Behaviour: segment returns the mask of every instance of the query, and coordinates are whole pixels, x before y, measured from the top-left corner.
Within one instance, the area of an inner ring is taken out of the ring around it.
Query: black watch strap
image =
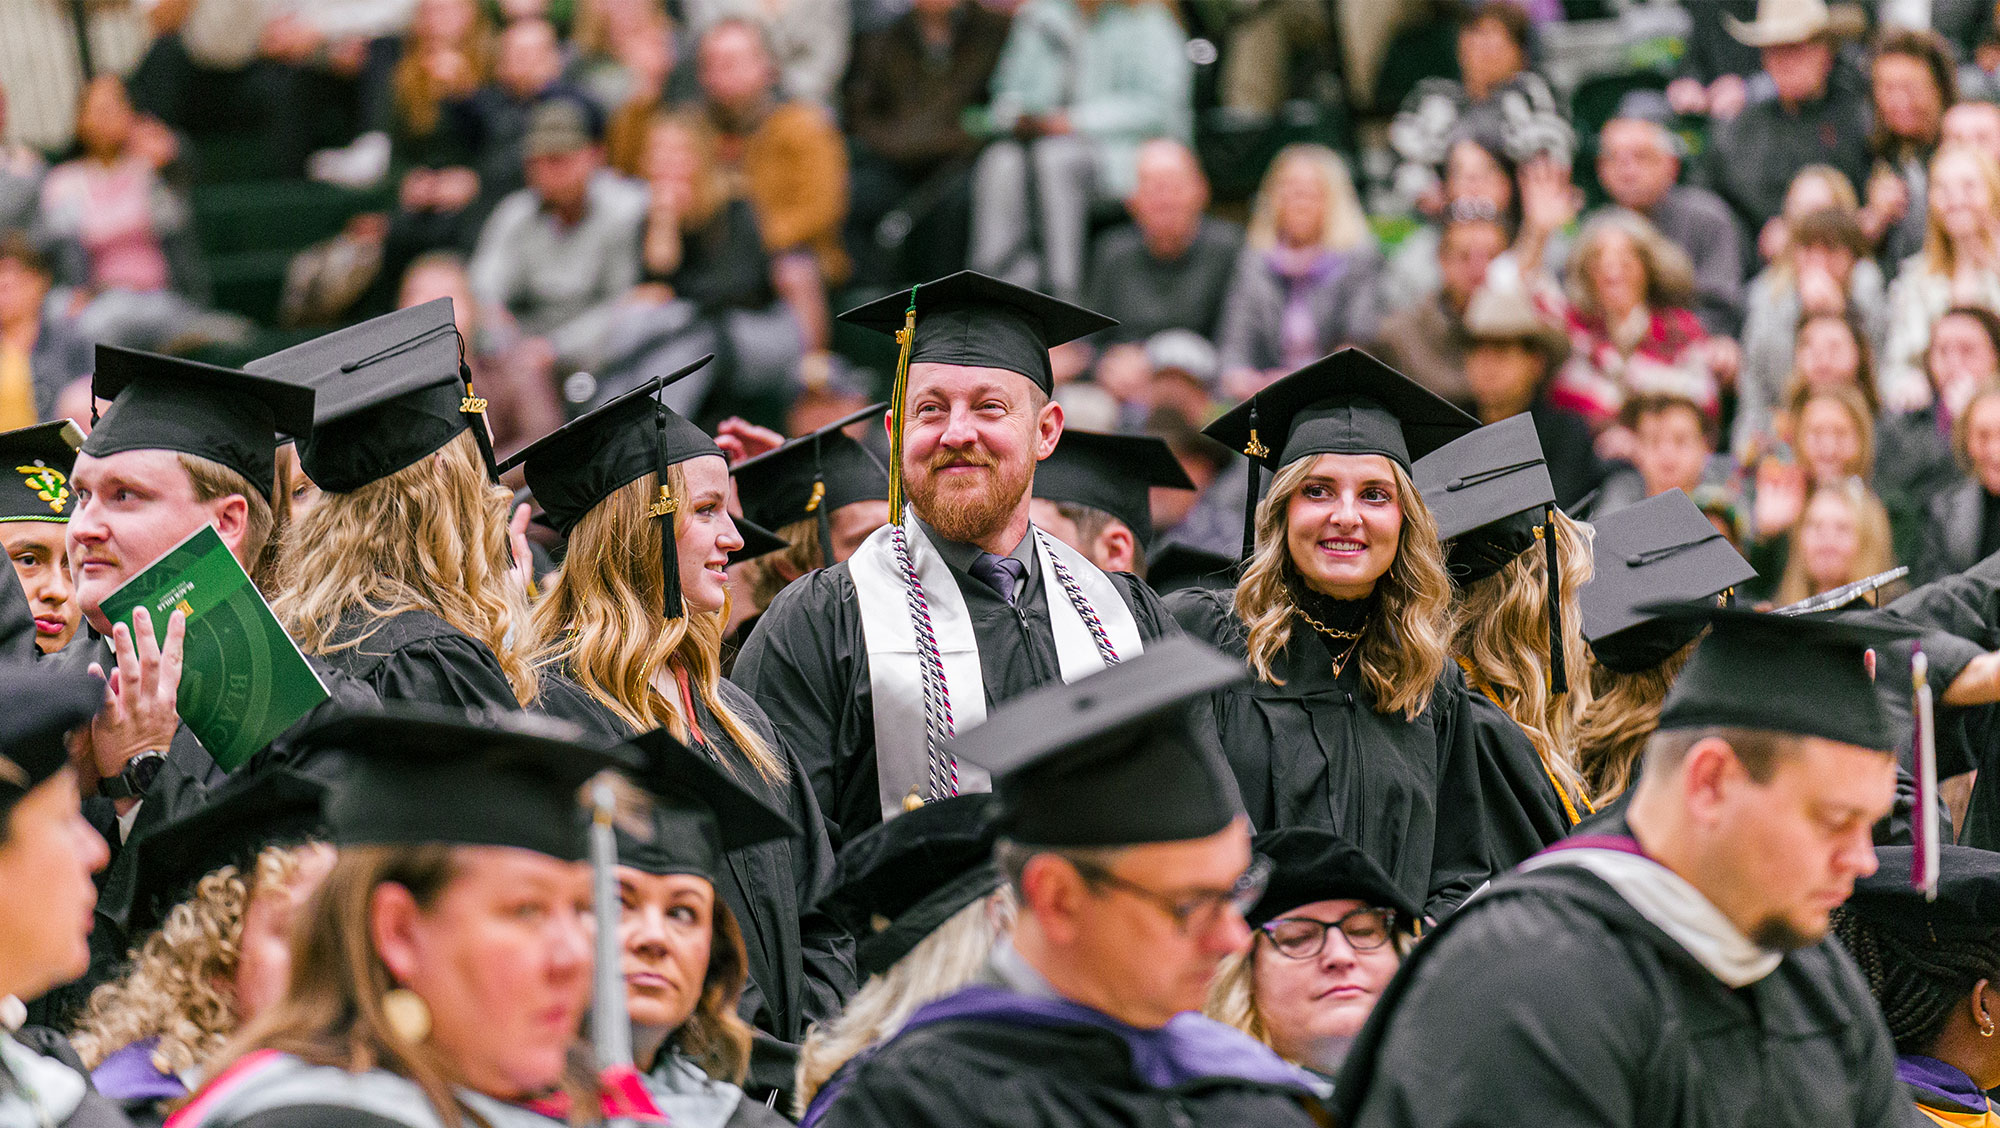
[[[144,799],[165,762],[165,753],[158,750],[147,750],[132,758],[117,776],[99,781],[99,792],[103,797],[114,799]]]

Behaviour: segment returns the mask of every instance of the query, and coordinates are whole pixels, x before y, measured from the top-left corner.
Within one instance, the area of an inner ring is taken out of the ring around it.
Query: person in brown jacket
[[[881,29],[859,36],[844,90],[844,120],[854,144],[848,245],[857,257],[857,277],[887,287],[912,279],[940,277],[964,268],[970,233],[970,169],[981,143],[961,124],[966,110],[986,103],[988,87],[1009,31],[1009,18],[971,0],[914,0],[911,10]]]
[[[780,100],[776,92],[777,72],[762,28],[744,19],[723,19],[702,35],[698,51],[698,75],[709,121],[718,134],[718,153],[739,194],[751,202],[773,260],[774,280],[781,295],[796,311],[809,349],[824,349],[829,334],[826,289],[845,280],[851,267],[840,238],[848,201],[848,170],[844,140],[824,110],[801,102]]]

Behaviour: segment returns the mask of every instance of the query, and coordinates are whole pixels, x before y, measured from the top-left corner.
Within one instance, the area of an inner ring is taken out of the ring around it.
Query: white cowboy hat
[[[1725,26],[1732,36],[1745,45],[1758,48],[1803,43],[1823,35],[1847,35],[1854,31],[1851,16],[1857,14],[1847,10],[1833,11],[1825,0],[1759,0],[1754,21],[1746,23],[1731,16],[1724,15]]]

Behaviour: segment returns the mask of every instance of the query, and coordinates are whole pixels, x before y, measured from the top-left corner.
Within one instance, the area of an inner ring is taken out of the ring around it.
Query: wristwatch
[[[110,799],[144,798],[166,762],[166,753],[156,749],[149,749],[134,756],[117,776],[101,780],[99,784],[99,795]]]

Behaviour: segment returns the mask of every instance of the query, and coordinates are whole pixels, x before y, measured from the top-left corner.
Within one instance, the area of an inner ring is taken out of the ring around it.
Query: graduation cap
[[[594,740],[579,726],[536,713],[463,711],[399,702],[371,711],[342,713],[317,722],[295,738],[303,751],[329,750],[343,756],[343,767],[326,800],[325,818],[332,842],[338,846],[442,844],[508,846],[536,851],[567,861],[581,861],[588,855],[577,789],[600,769],[630,766],[629,752]]]
[[[2000,852],[1946,843],[1938,847],[1939,870],[1935,900],[1927,899],[1925,892],[1908,881],[1917,848],[1910,846],[1877,847],[1878,869],[1874,874],[1858,879],[1843,909],[1885,930],[1929,939],[1933,942],[1990,940],[2000,933]]]
[[[743,543],[742,547],[729,554],[728,565],[733,565],[788,548],[788,542],[762,526],[746,518],[733,518],[733,523]]]
[[[105,682],[86,673],[62,671],[50,666],[30,663],[0,665],[0,700],[8,704],[0,713],[0,819],[4,819],[14,804],[69,763],[67,733],[90,722],[104,702]]]
[[[1640,612],[1712,628],[1667,695],[1659,716],[1659,731],[1730,727],[1817,737],[1870,749],[1894,749],[1896,741],[1863,660],[1868,648],[1920,635],[1920,629],[1878,616],[1783,616],[1701,603],[1643,604]]]
[[[1412,932],[1424,914],[1371,857],[1348,840],[1327,829],[1299,826],[1265,832],[1253,839],[1253,850],[1271,860],[1272,868],[1264,893],[1245,916],[1246,922],[1253,929],[1309,904],[1329,900],[1358,900],[1370,906],[1395,910],[1398,931]]]
[[[642,836],[617,828],[618,863],[655,875],[687,874],[718,884],[726,853],[765,841],[795,835],[799,831],[787,816],[746,788],[710,757],[688,747],[663,728],[639,735],[628,742],[639,754],[639,762],[625,773],[651,797],[645,820],[649,832]]]
[[[1165,441],[1153,436],[1110,434],[1077,430],[1064,430],[1053,453],[1036,467],[1033,495],[1052,502],[1081,505],[1109,514],[1130,528],[1141,548],[1153,538],[1149,491],[1151,487],[1192,490],[1196,488]]]
[[[1562,589],[1555,524],[1556,499],[1539,436],[1531,415],[1522,413],[1483,427],[1450,442],[1416,461],[1411,476],[1436,522],[1439,539],[1447,543],[1447,569],[1463,587],[1494,574],[1540,541],[1546,554],[1546,618],[1549,634],[1548,685],[1553,694],[1567,692],[1561,611]]]
[[[528,484],[555,530],[566,538],[585,514],[618,490],[652,472],[658,476],[658,496],[647,512],[660,524],[663,577],[663,616],[669,620],[680,618],[683,605],[674,525],[681,500],[671,495],[667,471],[673,465],[706,455],[724,457],[712,437],[658,400],[660,390],[706,365],[714,357],[711,353],[678,370],[650,380],[545,435],[508,458],[499,468],[503,471],[522,464]]]
[[[1904,577],[1910,572],[1908,566],[1900,566],[1772,610],[1775,615],[1801,615],[1873,607],[1865,598]]]
[[[71,489],[69,483],[77,450],[85,438],[79,426],[71,420],[63,419],[0,433],[0,522],[27,521],[66,523],[70,516]]]
[[[1385,456],[1407,471],[1421,457],[1478,428],[1478,420],[1360,349],[1344,348],[1271,383],[1210,424],[1202,432],[1251,458],[1244,528],[1244,557],[1254,552],[1254,516],[1259,489],[1258,466],[1274,472],[1303,458],[1321,454],[1371,454]]]
[[[838,319],[896,337],[900,347],[891,400],[891,466],[899,471],[890,478],[891,520],[902,523],[902,487],[900,472],[909,365],[920,362],[1001,369],[1018,373],[1052,396],[1055,384],[1048,349],[1119,324],[1112,318],[969,269],[892,294],[841,313]]]
[[[1218,749],[1191,722],[1191,706],[1209,693],[1248,677],[1246,665],[1194,640],[1180,636],[1158,642],[1139,655],[1072,683],[1052,683],[1006,702],[983,723],[950,741],[947,752],[986,769],[993,776],[1001,835],[1025,844],[1048,847],[1098,847],[1197,839],[1218,833],[1243,813],[1234,780]]]
[[[115,346],[96,346],[93,398],[111,401],[79,449],[98,458],[131,450],[169,450],[209,459],[242,475],[268,501],[274,484],[277,431],[301,432],[312,424],[315,399],[314,390],[249,372]]]
[[[176,820],[155,827],[132,841],[137,859],[135,886],[142,894],[135,899],[127,923],[134,936],[159,926],[175,904],[189,897],[203,877],[231,864],[249,880],[261,851],[270,846],[296,846],[325,836],[322,808],[325,786],[314,780],[284,769],[274,769],[231,777],[199,807]]]
[[[1176,542],[1169,542],[1156,549],[1149,558],[1147,568],[1147,583],[1155,592],[1162,595],[1185,588],[1227,589],[1235,586],[1234,569],[1237,563],[1236,558]]]
[[[889,405],[876,402],[820,429],[732,467],[744,513],[760,525],[777,530],[805,519],[816,519],[824,567],[834,564],[830,514],[843,506],[862,501],[889,499],[889,473],[867,448],[844,433],[843,428],[881,413]]]
[[[249,363],[247,371],[315,389],[318,398],[310,427],[285,426],[280,429],[299,437],[298,450],[303,471],[324,491],[349,492],[415,464],[470,428],[474,433],[491,479],[498,480],[490,438],[482,418],[487,402],[476,395],[449,298],[440,298],[335,331]]]
[[[869,829],[845,846],[836,857],[834,880],[820,907],[838,924],[857,938],[857,969],[863,977],[885,972],[960,910],[998,889],[1002,878],[991,857],[997,836],[993,794],[973,793],[939,799]]]
[[[1698,637],[1705,623],[1685,617],[1662,618],[1641,609],[1654,602],[1689,603],[1723,597],[1758,573],[1681,490],[1674,489],[1612,512],[1594,521],[1593,578],[1578,593],[1583,632],[1598,663],[1616,672],[1635,673],[1651,669]]]

